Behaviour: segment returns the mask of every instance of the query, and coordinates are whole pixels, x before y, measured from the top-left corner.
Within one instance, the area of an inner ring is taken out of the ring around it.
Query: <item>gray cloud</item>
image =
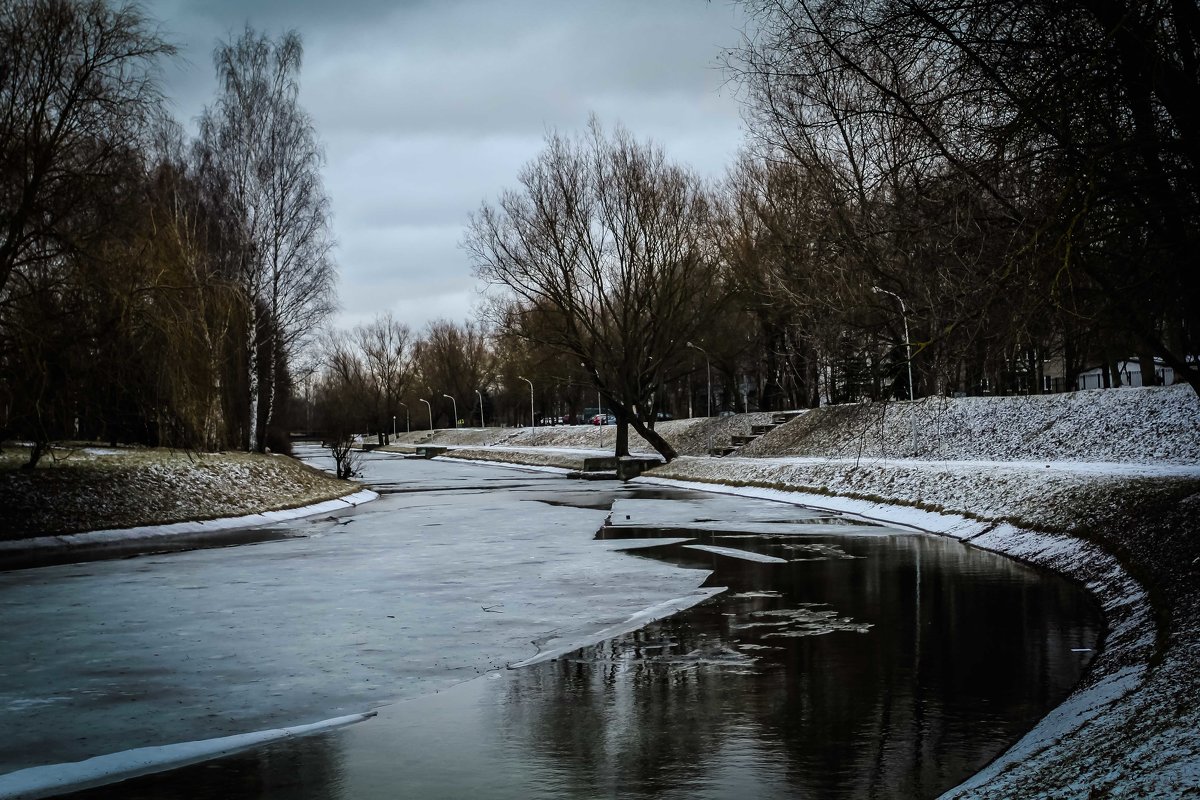
[[[468,261],[458,245],[468,214],[515,182],[519,167],[537,154],[547,130],[579,131],[594,111],[607,126],[620,122],[638,137],[659,141],[671,157],[715,178],[731,162],[741,141],[738,107],[715,64],[720,49],[738,41],[740,20],[735,9],[722,3],[685,0],[583,2],[579,0],[408,2],[361,0],[337,3],[278,0],[158,0],[145,6],[182,50],[183,62],[166,67],[164,78],[181,122],[194,118],[213,95],[211,52],[217,41],[249,25],[274,34],[294,27],[306,42],[301,101],[313,118],[327,150],[326,186],[332,200],[341,277],[339,325],[352,325],[388,309],[418,329],[434,317],[465,318],[477,296]]]

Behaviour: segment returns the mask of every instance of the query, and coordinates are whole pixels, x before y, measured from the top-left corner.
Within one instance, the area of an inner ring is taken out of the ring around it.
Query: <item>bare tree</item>
[[[850,186],[871,187],[874,176],[917,174],[920,184],[957,182],[975,219],[1000,232],[999,220],[1009,227],[1009,244],[992,261],[990,302],[981,308],[964,306],[965,316],[1001,318],[1023,342],[1016,349],[1036,354],[1046,336],[1035,316],[1043,311],[1029,287],[1056,303],[1063,322],[1055,336],[1083,327],[1100,330],[1109,348],[1156,354],[1199,391],[1200,285],[1194,263],[1200,224],[1200,140],[1194,99],[1200,92],[1200,17],[1193,4],[1168,0],[1044,3],[997,0],[978,2],[928,2],[924,0],[745,0],[755,30],[729,64],[750,90],[752,115],[759,135],[803,160],[819,157],[836,163]],[[893,249],[886,261],[899,265],[917,250]],[[866,191],[856,201],[868,213],[875,199]],[[891,200],[930,200],[923,190]],[[904,286],[910,298],[925,288]]]
[[[135,4],[112,7],[102,0],[0,0],[0,302],[15,271],[38,261],[51,261],[79,241],[80,210],[90,207],[95,198],[94,189],[126,169],[129,152],[137,149],[149,120],[160,111],[160,96],[155,69],[158,58],[174,53]],[[65,235],[68,222],[77,228],[71,236]]]
[[[676,452],[653,428],[655,407],[667,381],[684,368],[687,343],[700,334],[723,294],[715,249],[705,233],[711,204],[697,177],[668,161],[659,147],[636,141],[622,128],[608,136],[594,118],[586,135],[573,139],[551,134],[542,153],[520,172],[521,190],[505,192],[495,206],[485,205],[472,218],[465,242],[480,278],[502,289],[496,321],[513,332],[564,352],[580,362],[618,418],[617,455],[627,455],[629,424],[669,461]]]
[[[292,356],[331,311],[334,274],[328,225],[328,202],[321,182],[322,153],[310,118],[297,103],[302,48],[299,36],[291,31],[276,42],[247,28],[237,40],[220,45],[213,56],[222,88],[216,103],[202,114],[199,150],[214,196],[231,205],[246,242],[236,266],[236,278],[246,298],[249,313],[247,358],[249,403],[249,448],[262,449],[264,433],[274,417],[276,357],[260,364],[260,351]],[[259,409],[260,393],[265,399],[265,408]]]
[[[388,312],[378,316],[370,323],[355,328],[351,335],[352,342],[359,352],[372,395],[375,430],[386,430],[391,419],[396,415],[400,398],[412,376],[414,356],[411,331],[407,325],[398,321]]]
[[[446,320],[435,320],[428,323],[423,337],[414,345],[414,358],[417,374],[413,382],[425,392],[424,397],[431,402],[433,408],[440,408],[447,419],[454,423],[453,412],[456,406],[465,411],[471,408],[476,390],[485,391],[494,382],[495,358],[485,332],[472,321],[460,325]],[[454,403],[445,402],[444,393],[456,399]]]

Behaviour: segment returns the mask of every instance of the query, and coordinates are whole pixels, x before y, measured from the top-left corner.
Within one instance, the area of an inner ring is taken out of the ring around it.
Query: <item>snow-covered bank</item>
[[[1029,396],[944,398],[932,397],[906,402],[848,404],[798,411],[795,419],[754,440],[738,451],[743,456],[879,459],[912,458],[935,460],[1090,462],[1193,465],[1200,462],[1200,400],[1188,385],[1163,387],[1127,388]],[[616,426],[579,425],[530,428],[439,429],[401,434],[393,440],[399,445],[431,444],[458,448],[583,449],[610,452],[615,442]],[[712,445],[728,445],[732,435],[750,435],[752,427],[771,424],[773,413],[754,412],[723,417],[682,419],[659,422],[655,427],[681,455],[705,455]],[[653,449],[631,429],[631,451],[646,454]]]
[[[8,541],[0,541],[0,554],[18,552],[34,552],[68,548],[100,546],[117,542],[150,541],[258,526],[343,510],[377,499],[379,494],[371,490],[361,489],[341,497],[301,507],[262,512],[234,517],[122,528]]]
[[[743,447],[740,456],[799,456],[867,459],[913,457],[924,460],[1057,461],[1195,465],[1200,458],[1200,400],[1187,384],[1167,387],[1129,388],[1028,396],[947,398],[930,396],[913,402],[869,403],[828,406],[801,413],[796,419]]]
[[[361,488],[287,456],[251,453],[198,453],[148,448],[56,448],[33,470],[20,469],[24,450],[7,446],[0,455],[0,541],[36,538],[191,522],[195,520],[219,520],[307,506],[343,497]]]

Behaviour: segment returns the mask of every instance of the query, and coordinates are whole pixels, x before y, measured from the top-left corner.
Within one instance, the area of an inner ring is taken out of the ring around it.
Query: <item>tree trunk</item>
[[[664,459],[668,463],[678,455],[674,448],[656,431],[639,420],[633,417],[631,423],[638,434],[642,436]]]
[[[29,459],[21,468],[25,470],[30,470],[34,469],[40,460],[46,449],[46,443],[43,435],[39,434],[32,443]]]
[[[628,429],[629,425],[624,415],[620,409],[614,409],[617,414],[617,427],[615,447],[615,456],[620,457],[629,455],[628,442]]]
[[[273,420],[276,395],[277,365],[276,349],[277,343],[277,337],[272,333],[268,335],[266,358],[267,372],[265,379],[265,409],[262,414],[262,436],[258,444],[258,449],[261,453],[266,451],[270,435],[269,430]]]
[[[249,308],[249,315],[246,348],[247,348],[247,386],[249,398],[247,448],[249,452],[256,452],[259,444],[258,437],[258,416],[259,394],[259,346],[258,315],[256,309],[256,301],[251,297],[248,302]]]
[[[1159,385],[1154,356],[1146,351],[1141,351],[1138,355],[1142,386],[1154,386]]]

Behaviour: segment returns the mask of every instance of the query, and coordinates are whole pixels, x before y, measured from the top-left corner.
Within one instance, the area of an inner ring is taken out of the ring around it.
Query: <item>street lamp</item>
[[[902,313],[906,344],[906,352],[908,383],[910,404],[914,402],[914,387],[912,369],[911,337],[909,331],[906,306],[902,297],[895,293],[877,286],[871,286],[872,292],[888,294],[899,301]],[[910,418],[912,422],[912,449],[914,458],[917,452],[917,442],[915,410],[910,406]]]
[[[405,408],[406,412],[406,433],[411,433],[410,419],[409,408],[406,403],[402,402],[398,403]]]
[[[427,411],[429,415],[429,430],[432,431],[432,415],[431,406],[428,400],[420,397],[420,402],[425,403],[427,407]]]
[[[528,383],[530,387],[531,409],[531,445],[535,440],[535,433],[536,423],[534,407],[534,389],[532,381],[522,376],[518,376],[519,379]]]
[[[686,346],[701,352],[705,355],[706,361],[707,383],[707,416],[712,417],[712,402],[711,359],[707,351],[691,342],[687,342]],[[708,450],[711,455],[712,449],[712,426],[708,423]]]
[[[484,408],[482,395],[480,390],[476,389],[475,391],[479,399],[480,409],[480,414],[481,428],[485,428],[486,426],[484,418]]]
[[[397,434],[396,427],[396,415],[393,415],[393,439],[395,439]]]
[[[456,403],[455,399],[451,396],[444,393],[442,396],[450,400],[451,398],[454,415],[454,428],[457,429],[458,425],[458,417],[457,412]]]

